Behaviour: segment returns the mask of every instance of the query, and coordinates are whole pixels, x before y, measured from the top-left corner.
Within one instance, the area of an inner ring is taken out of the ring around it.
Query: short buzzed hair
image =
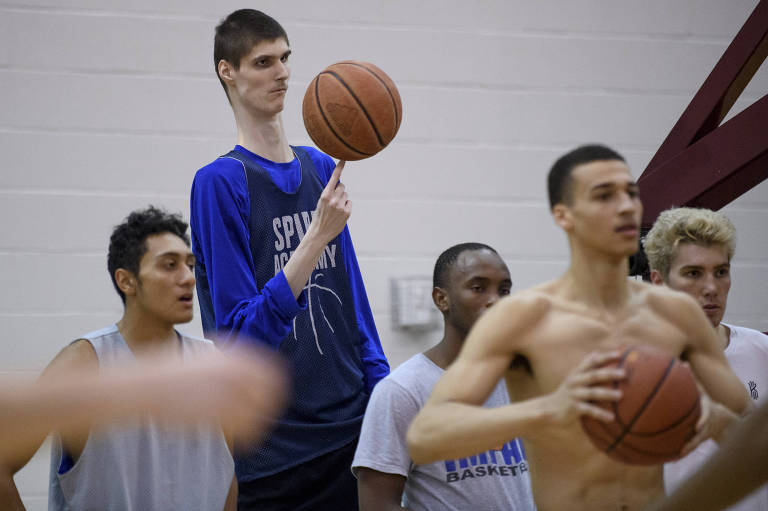
[[[677,249],[680,243],[691,243],[703,246],[710,246],[715,245],[722,246],[726,249],[728,260],[732,258],[735,251],[736,236],[735,229],[732,223],[724,214],[707,209],[682,207],[671,209],[662,212],[645,238],[643,244],[650,268],[659,272],[665,282],[668,277],[672,262],[677,253]]]
[[[223,19],[215,29],[214,48],[214,70],[229,98],[228,90],[226,85],[218,74],[218,65],[221,60],[225,60],[231,64],[235,70],[239,69],[241,60],[258,44],[264,41],[272,41],[282,38],[288,43],[288,38],[284,29],[275,19],[260,11],[252,9],[241,9],[233,12]]]
[[[456,262],[460,254],[467,251],[484,250],[488,250],[498,255],[497,251],[491,247],[485,244],[473,242],[469,242],[452,246],[441,253],[436,262],[433,274],[433,287],[447,288],[448,274]]]
[[[580,165],[595,161],[614,160],[625,162],[624,157],[612,149],[603,145],[594,144],[581,146],[560,157],[551,168],[548,175],[548,195],[551,209],[559,203],[570,204],[572,183],[571,175],[574,168]]]

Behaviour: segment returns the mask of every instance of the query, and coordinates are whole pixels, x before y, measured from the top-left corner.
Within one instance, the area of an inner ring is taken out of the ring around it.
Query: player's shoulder
[[[539,324],[553,309],[553,296],[539,286],[516,292],[499,300],[491,309],[480,317],[478,321],[499,332],[504,332],[503,338],[506,346],[509,334],[514,332],[516,336],[520,336],[525,332]]]
[[[665,315],[671,315],[678,314],[683,310],[699,310],[700,307],[696,300],[686,293],[672,289],[667,286],[661,285],[654,285],[649,283],[632,281],[631,288],[640,301]]]
[[[667,286],[657,285],[641,282],[634,282],[633,287],[637,291],[635,295],[638,299],[635,303],[638,309],[650,311],[656,317],[675,325],[695,338],[702,334],[701,328],[709,328],[709,322],[699,304],[695,299],[686,293],[671,289]]]
[[[226,155],[222,155],[197,170],[194,179],[195,183],[210,183],[225,180],[244,179],[244,166],[242,162],[236,158]]]
[[[94,348],[90,340],[85,338],[81,338],[74,341],[63,348],[59,352],[50,362],[43,372],[42,377],[50,377],[62,373],[68,373],[72,371],[89,371],[98,369],[98,357]]]
[[[731,337],[736,338],[743,342],[751,342],[762,347],[768,347],[768,335],[758,330],[747,327],[729,324],[730,323],[722,323],[728,327],[731,332]]]
[[[214,342],[208,339],[189,334],[176,330],[177,334],[185,346],[189,346],[194,348],[206,351],[216,350],[217,349]]]
[[[400,364],[386,377],[377,383],[373,390],[371,401],[379,403],[388,403],[388,406],[407,406],[418,408],[427,400],[434,386],[442,375],[443,371],[426,357],[422,352]]]
[[[180,331],[181,330],[175,330],[178,336],[183,340],[187,340],[191,342],[203,344],[213,346],[215,345],[213,341],[199,336]]]
[[[311,146],[296,146],[294,147],[305,152],[312,162],[321,178],[327,182],[331,175],[336,165],[335,161],[328,155],[316,148]]]
[[[423,369],[423,364],[419,359],[424,356],[420,353],[418,353],[398,365],[385,377],[379,381],[374,389],[374,393],[379,388],[385,388],[398,387],[407,389],[414,376],[420,374]]]
[[[333,163],[333,159],[328,155],[324,153],[318,149],[312,146],[294,146],[294,147],[303,151],[311,158],[315,161],[320,161]]]
[[[418,353],[397,366],[384,380],[388,380],[401,384],[408,385],[411,380],[416,376],[431,376],[436,379],[440,377],[443,371],[423,353]]]
[[[519,313],[526,313],[536,315],[542,315],[552,309],[554,298],[554,294],[550,283],[544,283],[530,288],[513,293],[498,302],[499,305],[508,312],[516,311]]]

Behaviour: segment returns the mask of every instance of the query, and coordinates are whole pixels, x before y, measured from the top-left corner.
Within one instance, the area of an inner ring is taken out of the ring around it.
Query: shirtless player
[[[407,438],[412,460],[419,464],[482,452],[516,435],[523,438],[531,468],[533,494],[539,511],[580,510],[638,510],[664,494],[662,466],[630,466],[612,460],[595,448],[581,429],[579,418],[584,415],[605,421],[612,421],[612,414],[588,403],[592,400],[619,400],[619,391],[590,385],[625,377],[621,369],[597,368],[601,364],[618,356],[622,347],[650,343],[686,360],[709,396],[702,399],[704,411],[695,443],[724,429],[726,413],[720,403],[740,414],[750,406],[744,387],[729,368],[712,329],[697,303],[686,295],[628,279],[628,257],[637,250],[642,209],[637,187],[622,156],[603,146],[583,146],[563,156],[555,163],[548,178],[551,210],[556,224],[567,233],[571,255],[571,267],[559,278],[505,298],[483,315],[474,326],[459,356],[437,384],[431,396],[410,427]],[[512,404],[494,409],[481,407],[500,377],[505,377]]]

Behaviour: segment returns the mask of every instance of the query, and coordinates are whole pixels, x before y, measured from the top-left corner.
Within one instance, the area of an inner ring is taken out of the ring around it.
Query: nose
[[[717,288],[714,274],[707,274],[704,278],[703,286],[702,291],[705,296],[712,296],[717,294]]]
[[[489,296],[487,301],[485,307],[488,308],[495,304],[495,303],[499,301],[500,297],[500,295],[496,293],[489,293]]]
[[[287,80],[290,76],[290,70],[289,66],[287,62],[278,61],[276,65],[276,73],[275,80]]]
[[[182,270],[183,272],[180,283],[183,286],[192,286],[196,283],[196,279],[194,274],[194,270],[185,265],[184,265]]]
[[[628,193],[621,193],[621,198],[619,206],[619,211],[623,213],[628,213],[626,212],[634,213],[640,207],[640,203],[636,196],[631,195]]]

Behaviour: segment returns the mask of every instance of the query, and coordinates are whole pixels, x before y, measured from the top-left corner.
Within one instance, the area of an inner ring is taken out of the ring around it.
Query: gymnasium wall
[[[0,375],[34,376],[70,339],[119,319],[122,307],[106,273],[106,248],[110,231],[130,210],[155,203],[188,216],[188,191],[196,169],[233,147],[236,131],[229,106],[212,67],[213,28],[220,18],[243,5],[259,8],[281,20],[292,42],[292,74],[284,117],[289,140],[300,145],[309,142],[299,115],[304,89],[314,75],[331,62],[346,59],[370,60],[386,71],[398,85],[404,106],[404,122],[393,144],[374,159],[348,164],[343,175],[354,204],[350,227],[384,348],[393,366],[440,339],[440,330],[409,332],[391,326],[389,283],[393,277],[430,277],[435,258],[447,245],[476,240],[495,246],[509,264],[516,290],[556,276],[567,267],[566,239],[549,218],[543,180],[556,156],[584,142],[604,142],[624,153],[638,176],[758,0],[620,0],[356,1],[270,0],[250,5],[232,1],[174,0],[1,0],[0,5],[0,193]],[[768,181],[725,208],[740,232],[726,321],[768,331],[766,272],[768,268]],[[48,453],[45,447],[15,479],[30,511],[46,509]],[[768,65],[763,66],[736,105],[736,111],[768,92]],[[198,319],[182,329],[200,335]]]

